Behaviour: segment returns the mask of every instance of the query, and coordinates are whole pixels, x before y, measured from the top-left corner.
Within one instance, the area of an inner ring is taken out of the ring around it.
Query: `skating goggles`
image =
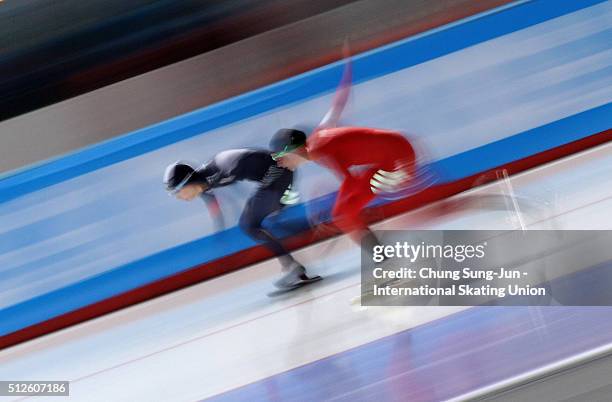
[[[272,160],[276,161],[289,153],[290,153],[303,146],[305,146],[303,144],[301,145],[286,145],[281,151],[271,154]]]
[[[187,183],[191,178],[195,172],[188,175],[180,182],[175,186],[172,189],[171,187],[167,187],[167,191],[169,195],[173,196],[180,192],[181,190]]]

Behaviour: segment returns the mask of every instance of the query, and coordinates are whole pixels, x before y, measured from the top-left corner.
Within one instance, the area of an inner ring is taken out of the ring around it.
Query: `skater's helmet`
[[[296,129],[289,129],[285,128],[279,130],[275,133],[270,141],[269,147],[272,152],[272,157],[276,160],[300,147],[305,145],[306,141],[306,136],[304,132]]]
[[[177,193],[186,185],[190,182],[197,170],[194,164],[184,161],[178,161],[169,165],[166,169],[164,174],[163,181],[167,191],[172,195]]]

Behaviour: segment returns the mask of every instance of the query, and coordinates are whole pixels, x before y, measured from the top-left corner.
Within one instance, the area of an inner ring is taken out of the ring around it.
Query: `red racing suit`
[[[318,130],[308,138],[306,146],[310,160],[325,166],[333,171],[342,181],[332,213],[334,224],[346,233],[367,228],[366,224],[361,216],[361,212],[366,205],[375,198],[370,182],[377,170],[393,171],[401,165],[410,169],[414,169],[415,157],[414,149],[408,140],[400,133],[391,131],[370,128],[354,127],[338,127]]]

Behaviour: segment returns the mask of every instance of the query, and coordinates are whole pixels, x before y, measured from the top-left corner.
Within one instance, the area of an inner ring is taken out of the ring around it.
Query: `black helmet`
[[[304,132],[296,129],[280,129],[275,133],[270,141],[270,149],[273,153],[273,158],[278,158],[306,144],[306,136]]]
[[[172,194],[176,194],[188,183],[195,173],[196,169],[193,164],[183,161],[177,161],[167,167],[164,174],[163,181],[167,191]]]

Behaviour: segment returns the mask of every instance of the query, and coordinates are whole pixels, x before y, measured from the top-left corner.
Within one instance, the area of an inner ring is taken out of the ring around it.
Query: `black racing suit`
[[[294,261],[278,239],[262,227],[263,220],[269,215],[281,209],[282,205],[280,201],[286,190],[291,186],[293,178],[293,171],[278,166],[271,156],[269,151],[252,149],[235,149],[221,152],[196,172],[198,179],[206,182],[210,189],[231,184],[237,181],[244,180],[256,181],[260,183],[256,190],[247,201],[244,209],[239,220],[239,227],[253,239],[260,241],[278,257],[282,265],[286,267]],[[219,211],[218,204],[212,192],[208,190],[201,195],[211,211]]]

